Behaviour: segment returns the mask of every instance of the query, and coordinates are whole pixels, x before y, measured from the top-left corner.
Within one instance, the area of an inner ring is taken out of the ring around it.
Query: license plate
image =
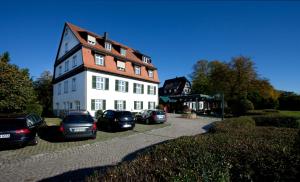
[[[128,128],[132,126],[130,124],[126,124],[122,126],[125,128]]]
[[[164,116],[158,116],[158,119],[164,119]]]
[[[10,138],[10,134],[0,134],[0,138]]]
[[[70,131],[73,132],[85,132],[86,130],[86,128],[70,128]]]

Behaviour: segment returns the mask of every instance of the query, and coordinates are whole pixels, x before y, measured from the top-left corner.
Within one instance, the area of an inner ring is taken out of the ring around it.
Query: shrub
[[[282,115],[278,114],[271,114],[273,115],[255,116],[253,118],[255,121],[257,126],[272,126],[279,127],[296,128],[300,128],[299,118],[287,116]]]
[[[97,119],[103,115],[103,111],[101,110],[97,110],[95,113],[95,118]]]
[[[26,112],[29,113],[34,113],[40,116],[41,116],[42,112],[43,112],[43,108],[42,105],[41,105],[37,103],[30,103],[32,104],[28,104],[26,107]]]
[[[253,104],[250,100],[246,99],[243,99],[239,100],[234,100],[230,101],[230,105],[232,113],[237,116],[245,115],[248,112],[246,111],[253,110],[254,108]]]

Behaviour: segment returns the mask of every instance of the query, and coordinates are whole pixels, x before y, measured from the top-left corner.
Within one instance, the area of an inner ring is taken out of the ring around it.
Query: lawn
[[[27,146],[23,148],[18,149],[6,150],[0,150],[0,161],[8,161],[12,160],[25,158],[33,155],[52,152],[54,151],[58,151],[72,147],[74,147],[99,142],[112,139],[114,138],[127,136],[138,133],[141,133],[155,129],[165,127],[171,125],[167,123],[165,124],[148,125],[140,124],[136,124],[135,128],[132,130],[127,131],[115,132],[114,133],[110,132],[98,131],[97,134],[97,138],[93,140],[91,139],[87,140],[71,141],[57,141],[51,142],[44,140],[40,139],[38,145],[34,146]],[[61,120],[58,118],[45,118],[47,125],[54,128],[58,126]]]
[[[286,116],[297,117],[299,117],[300,119],[300,111],[280,111],[280,114],[282,114]]]

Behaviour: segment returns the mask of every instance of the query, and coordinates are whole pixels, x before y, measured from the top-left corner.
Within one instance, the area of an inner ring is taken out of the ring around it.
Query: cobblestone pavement
[[[10,162],[0,162],[0,181],[38,181],[47,178],[50,180],[56,181],[60,177],[67,176],[63,174],[69,173],[75,180],[80,178],[74,178],[74,174],[80,174],[81,176],[96,169],[101,169],[101,166],[110,166],[122,161],[131,154],[148,146],[172,139],[182,136],[193,135],[205,132],[205,128],[213,122],[220,119],[214,118],[202,117],[196,120],[192,120],[179,118],[175,115],[169,115],[168,121],[171,125],[166,127],[118,138],[81,146],[73,147],[60,151],[35,155],[21,160],[14,160]],[[58,178],[49,178],[54,176]]]

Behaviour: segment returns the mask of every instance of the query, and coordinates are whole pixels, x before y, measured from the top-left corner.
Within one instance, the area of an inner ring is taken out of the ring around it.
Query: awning
[[[160,96],[160,99],[165,103],[170,102],[168,103],[175,102],[177,101],[173,99],[171,99],[167,96]]]

